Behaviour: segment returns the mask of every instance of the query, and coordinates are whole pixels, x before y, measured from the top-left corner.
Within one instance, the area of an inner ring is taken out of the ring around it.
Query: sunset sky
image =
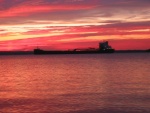
[[[0,0],[0,51],[28,51],[32,50],[37,47],[47,50],[62,50],[78,48],[86,48],[91,47],[98,48],[98,42],[108,40],[111,46],[116,49],[150,49],[150,0]]]

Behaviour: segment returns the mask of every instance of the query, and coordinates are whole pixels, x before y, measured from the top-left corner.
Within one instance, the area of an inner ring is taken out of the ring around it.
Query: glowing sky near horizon
[[[32,50],[38,46],[43,49],[68,49],[79,48],[98,47],[97,43],[104,40],[108,40],[112,46],[116,49],[149,49],[150,47],[150,0],[0,0],[0,51]]]

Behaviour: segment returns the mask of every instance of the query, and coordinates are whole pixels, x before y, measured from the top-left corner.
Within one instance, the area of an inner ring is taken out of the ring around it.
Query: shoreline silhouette
[[[32,51],[0,51],[0,55],[28,55],[33,54],[37,55],[50,54],[95,54],[110,53],[137,53],[150,52],[150,49],[142,50],[116,50],[109,45],[108,42],[109,41],[103,41],[105,42],[100,42],[99,44],[99,48],[93,48],[81,49],[65,50],[54,50],[48,51],[37,48]]]
[[[32,51],[0,51],[0,55],[34,55],[34,52]],[[114,50],[116,51],[112,54],[119,53],[149,53],[150,51],[150,49],[145,49],[147,50]],[[84,53],[91,54],[96,54],[96,52],[86,52]],[[53,51],[54,53],[57,52],[57,54],[62,54],[58,52],[63,52],[61,51]],[[98,51],[97,54],[99,54]],[[68,52],[69,54],[69,51]],[[42,54],[41,53],[41,55],[42,55]]]

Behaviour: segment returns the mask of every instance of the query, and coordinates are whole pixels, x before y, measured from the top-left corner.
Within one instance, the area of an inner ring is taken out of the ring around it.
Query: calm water
[[[128,53],[120,54],[115,54],[102,54],[80,55],[47,55],[39,56],[29,55],[25,56],[21,55],[15,56],[0,56],[0,113],[150,113],[150,62],[150,53],[138,53],[126,54]]]

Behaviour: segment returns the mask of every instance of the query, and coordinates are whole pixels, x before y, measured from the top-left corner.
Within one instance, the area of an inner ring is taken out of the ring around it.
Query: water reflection
[[[39,56],[21,56],[1,57],[0,63],[1,65],[0,69],[1,73],[0,82],[0,111],[6,113],[56,113],[61,112],[68,113],[66,112],[97,113],[101,112],[104,113],[108,113],[112,112],[119,113],[138,113],[142,112],[147,113],[150,111],[149,104],[150,106],[149,96],[150,92],[149,73],[149,66],[148,62],[149,58],[142,54],[138,56],[127,54],[125,56],[120,54],[118,55],[75,55],[69,56],[65,55]]]

